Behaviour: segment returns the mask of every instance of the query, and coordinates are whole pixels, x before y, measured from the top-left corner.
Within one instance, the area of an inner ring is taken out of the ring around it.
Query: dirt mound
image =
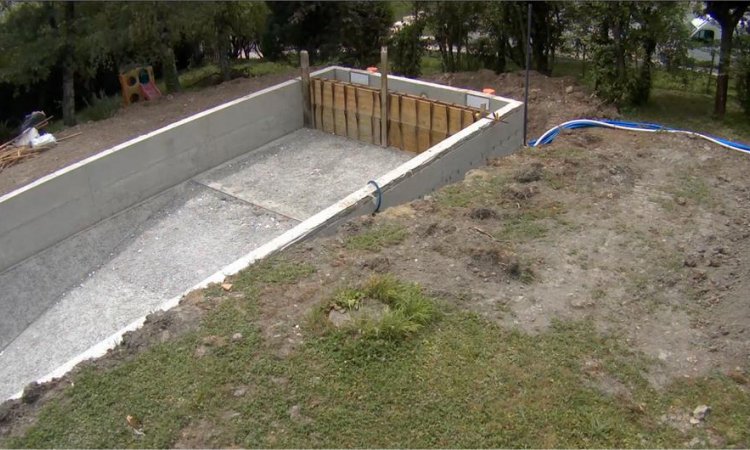
[[[551,77],[532,71],[530,75],[529,104],[529,139],[534,139],[553,126],[566,121],[578,118],[615,118],[619,115],[614,107],[604,105],[602,101],[590,94],[571,77]],[[466,72],[448,73],[425,77],[425,80],[451,86],[481,91],[484,88],[494,88],[497,95],[523,101],[525,77],[524,71],[498,74],[490,70],[480,70],[476,72]]]

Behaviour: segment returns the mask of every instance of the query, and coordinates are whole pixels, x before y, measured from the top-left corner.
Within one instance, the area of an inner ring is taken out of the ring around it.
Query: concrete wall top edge
[[[474,95],[490,99],[510,105],[519,106],[523,104],[521,101],[495,95],[491,95],[469,89],[460,88],[456,87],[443,85],[431,82],[425,81],[389,74],[388,78],[398,80],[407,83],[430,87],[443,90],[447,90],[461,93]],[[332,66],[331,69],[333,69],[344,72],[354,72],[370,76],[379,80],[381,73],[371,73],[364,70],[339,66]],[[335,76],[340,76],[338,72],[333,72]],[[378,85],[380,84],[378,80]]]

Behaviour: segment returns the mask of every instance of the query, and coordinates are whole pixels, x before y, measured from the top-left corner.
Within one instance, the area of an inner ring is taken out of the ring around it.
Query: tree
[[[746,115],[750,117],[750,34],[746,34],[738,37],[738,43],[737,41],[738,53],[736,75],[736,80],[737,100],[740,106]]]
[[[726,111],[726,107],[729,78],[729,70],[734,33],[740,20],[743,16],[750,6],[750,1],[705,1],[705,13],[709,15],[719,23],[722,32],[721,34],[718,70],[714,110],[714,114],[719,117],[723,117]]]
[[[268,9],[264,2],[234,1],[222,1],[191,5],[200,8],[200,16],[204,18],[203,22],[207,27],[193,27],[184,33],[194,39],[201,40],[214,51],[224,82],[231,79],[230,57],[237,57],[242,49],[246,49],[249,43],[258,40],[262,33],[268,13]],[[205,18],[213,18],[207,22]]]
[[[638,2],[614,1],[612,2],[583,2],[576,6],[583,9],[577,14],[586,14],[590,18],[584,22],[591,29],[589,46],[592,50],[594,89],[602,99],[617,104],[629,103],[634,104],[642,104],[648,101],[651,87],[651,74],[654,55],[660,43],[668,43],[670,51],[674,52],[681,47],[684,51],[684,43],[687,38],[686,30],[681,24],[684,19],[685,4],[673,2]]]
[[[520,67],[525,66],[527,35],[527,2],[514,1],[516,2],[493,2],[487,5],[482,15],[481,28],[494,42],[495,63],[493,68],[499,72],[505,70],[507,58]],[[567,21],[567,16],[564,12],[572,5],[558,2],[535,1],[531,3],[532,7],[531,45],[532,68],[547,75],[551,74],[553,64],[556,51],[562,42],[562,32]]]
[[[468,33],[478,29],[481,13],[486,4],[481,2],[468,1],[464,2],[444,1],[437,1],[431,3],[427,9],[427,17],[428,25],[433,31],[440,53],[443,70],[447,72],[454,72],[462,69],[462,53],[468,46]]]
[[[400,75],[416,78],[421,74],[421,61],[425,48],[421,41],[421,37],[424,30],[424,20],[417,19],[412,23],[404,26],[393,35],[389,44],[389,56],[391,60],[391,67],[393,72]]]
[[[108,39],[104,36],[109,31],[99,29],[96,25],[104,6],[99,3],[50,2],[46,3],[31,2],[26,3],[13,3],[7,6],[0,21],[0,80],[26,89],[35,83],[47,81],[55,70],[60,69],[62,74],[62,104],[63,122],[67,125],[75,125],[75,77],[90,78],[99,67],[110,62]]]
[[[636,80],[630,95],[630,103],[640,105],[648,101],[651,89],[651,76],[654,56],[657,46],[661,46],[664,53],[670,54],[672,59],[679,58],[678,54],[686,52],[685,44],[688,39],[688,30],[684,23],[684,17],[687,10],[685,3],[673,2],[663,2],[645,1],[635,2],[634,19],[637,26],[634,31],[634,38],[641,46],[635,57],[641,60],[641,66],[638,71]]]
[[[265,55],[272,59],[280,57],[284,49],[291,47],[297,50],[306,50],[310,53],[311,63],[327,60],[339,54],[341,50],[340,35],[341,2],[313,1],[290,1],[288,2],[272,2],[268,4],[270,11],[268,31],[264,35],[262,42],[262,49]]]
[[[374,64],[379,60],[379,51],[382,45],[386,43],[386,39],[390,28],[393,23],[393,13],[387,2],[379,1],[353,1],[341,3],[341,16],[340,39],[341,45],[345,52],[344,62],[356,66],[362,67]]]

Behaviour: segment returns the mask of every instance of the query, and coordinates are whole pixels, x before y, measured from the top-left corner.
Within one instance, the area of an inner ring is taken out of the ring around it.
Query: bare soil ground
[[[99,121],[80,124],[63,130],[58,134],[68,136],[79,132],[83,134],[59,143],[57,146],[17,165],[5,169],[0,172],[0,195],[4,194],[62,168],[116,145],[202,111],[292,78],[299,75],[295,69],[287,73],[250,78],[239,78],[215,86],[166,95],[154,101],[138,103],[121,109],[111,118]]]
[[[312,309],[339,287],[377,273],[390,273],[421,285],[433,296],[509,328],[532,334],[545,332],[556,321],[590,320],[601,333],[623,339],[632,350],[644,353],[651,362],[644,376],[657,391],[674,382],[719,372],[730,376],[746,391],[750,364],[750,258],[750,200],[749,157],[683,136],[592,129],[564,133],[551,146],[523,150],[468,173],[464,182],[449,186],[424,199],[347,223],[336,235],[306,242],[286,251],[286,258],[314,264],[316,275],[289,286],[269,287],[258,298],[259,325],[264,345],[281,359],[293,354],[305,337],[300,327]],[[568,79],[551,79],[535,74],[530,105],[531,138],[550,127],[570,118],[616,116]],[[175,310],[154,315],[143,329],[129,335],[120,347],[92,365],[110,367],[159,342],[165,342],[197,326],[219,288],[188,296]],[[35,399],[6,403],[0,413],[0,435],[20,435],[35,422],[40,406],[61,395],[75,377],[75,372],[46,386],[28,389]],[[499,95],[521,98],[522,75],[481,72],[439,75],[433,81],[469,88],[494,87]],[[627,399],[629,387],[605,376],[592,381],[602,392]],[[212,441],[199,432],[186,435],[175,445],[206,446]],[[663,418],[679,429],[689,428],[688,415]],[[352,247],[352,238],[370,235],[376,244]],[[725,437],[713,433],[701,445],[723,446]]]

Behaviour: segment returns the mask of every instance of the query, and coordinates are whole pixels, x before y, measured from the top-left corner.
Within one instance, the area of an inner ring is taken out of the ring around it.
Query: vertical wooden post
[[[388,66],[387,47],[381,47],[381,99],[380,106],[381,112],[380,116],[381,120],[381,144],[384,148],[388,146],[388,85],[387,79],[388,75]]]
[[[305,49],[300,52],[301,76],[303,102],[303,123],[305,127],[312,127],[311,99],[310,92],[310,80],[309,57],[308,53]]]

